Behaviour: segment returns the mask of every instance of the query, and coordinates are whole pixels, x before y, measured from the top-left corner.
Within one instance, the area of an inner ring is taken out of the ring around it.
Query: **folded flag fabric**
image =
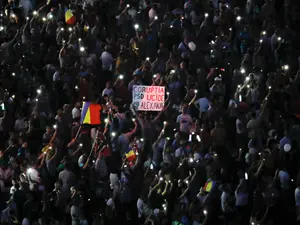
[[[97,125],[101,124],[100,116],[101,106],[98,104],[94,104],[90,102],[83,102],[83,104],[81,116],[81,124]]]
[[[207,181],[205,184],[204,188],[202,189],[206,192],[210,192],[215,186],[216,182],[212,181]]]
[[[90,28],[88,23],[86,22],[84,25],[83,29],[86,33],[89,29]]]
[[[66,24],[70,25],[74,25],[76,22],[76,18],[75,16],[70,9],[65,9],[65,20]]]
[[[125,153],[125,155],[128,161],[131,161],[135,160],[136,156],[133,150],[131,150],[127,153]]]

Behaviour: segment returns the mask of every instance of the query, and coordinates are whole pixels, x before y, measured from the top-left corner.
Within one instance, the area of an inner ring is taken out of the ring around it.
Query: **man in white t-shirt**
[[[148,13],[150,22],[154,21],[157,16],[158,16],[157,10],[157,6],[155,3],[151,9],[150,9]]]
[[[105,70],[111,70],[113,65],[114,59],[111,53],[108,52],[109,47],[107,46],[105,46],[105,51],[101,54],[100,59],[102,63],[102,68]]]
[[[189,133],[189,129],[191,122],[192,124],[192,119],[190,115],[188,114],[187,113],[187,107],[183,107],[182,111],[182,115],[181,113],[177,118],[176,122],[179,123],[180,123],[180,131],[185,133]]]
[[[81,117],[81,113],[80,109],[81,103],[77,102],[72,110],[72,116],[73,120],[79,119]]]

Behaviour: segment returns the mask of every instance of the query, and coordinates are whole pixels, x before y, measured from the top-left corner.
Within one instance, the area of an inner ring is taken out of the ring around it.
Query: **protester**
[[[99,1],[54,1],[40,2],[25,0],[19,1],[1,2],[0,19],[0,67],[1,71],[0,90],[0,194],[1,224],[44,225],[153,224],[192,225],[300,224],[300,190],[299,91],[299,17],[297,13],[300,6],[298,0],[282,1],[261,0],[236,1],[223,0],[203,1],[190,0],[180,1],[125,0]],[[156,94],[146,95],[150,89]]]

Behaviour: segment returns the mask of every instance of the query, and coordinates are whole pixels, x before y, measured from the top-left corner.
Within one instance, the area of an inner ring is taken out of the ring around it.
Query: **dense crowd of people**
[[[297,224],[300,220],[300,141],[299,137],[300,101],[300,70],[299,19],[300,3],[296,0],[277,1],[273,0],[188,0],[184,1],[116,0],[57,1],[39,2],[28,0],[1,1],[0,20],[0,150],[0,198],[1,224],[44,225],[152,224],[195,225]],[[159,112],[139,111],[132,102],[134,85],[165,86],[165,107]],[[98,103],[101,108],[101,125],[81,124],[82,102]]]

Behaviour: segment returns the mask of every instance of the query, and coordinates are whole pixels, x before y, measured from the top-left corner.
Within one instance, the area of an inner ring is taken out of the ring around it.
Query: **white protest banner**
[[[164,108],[165,96],[165,87],[163,86],[150,86],[134,85],[133,88],[133,98],[132,103],[135,109],[139,110],[140,111],[160,111]]]

